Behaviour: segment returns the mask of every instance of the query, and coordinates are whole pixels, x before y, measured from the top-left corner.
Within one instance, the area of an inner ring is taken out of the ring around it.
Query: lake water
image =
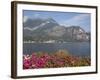
[[[72,55],[79,56],[86,56],[90,57],[91,53],[90,55],[91,51],[90,53],[91,49],[90,51],[90,43],[88,42],[70,42],[66,43],[23,43],[23,53],[26,54],[32,54],[34,52],[41,52],[39,51],[51,53],[59,50],[68,50],[70,54],[71,53]]]

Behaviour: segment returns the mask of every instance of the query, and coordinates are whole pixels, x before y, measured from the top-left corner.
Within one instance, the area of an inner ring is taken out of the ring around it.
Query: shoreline
[[[23,41],[23,43],[82,43],[86,42],[91,43],[88,41],[74,41],[62,42],[40,42],[28,41]]]

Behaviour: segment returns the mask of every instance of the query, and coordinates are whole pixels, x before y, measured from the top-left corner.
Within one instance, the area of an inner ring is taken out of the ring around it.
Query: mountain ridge
[[[76,41],[90,41],[90,33],[87,34],[87,32],[79,26],[68,26],[70,27],[66,26],[62,26],[53,19],[51,18],[45,19],[41,19],[37,18],[39,19],[35,19],[31,20],[33,19],[28,19],[24,24],[23,22],[24,29],[23,27],[24,38],[23,36],[25,42],[26,41],[30,41],[41,42],[53,40],[56,42],[61,42]]]

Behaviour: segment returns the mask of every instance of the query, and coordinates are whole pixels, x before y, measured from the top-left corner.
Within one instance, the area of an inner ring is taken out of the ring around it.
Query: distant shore
[[[61,41],[63,42],[59,41],[23,41],[23,43],[67,43],[80,42],[90,42],[88,41]]]

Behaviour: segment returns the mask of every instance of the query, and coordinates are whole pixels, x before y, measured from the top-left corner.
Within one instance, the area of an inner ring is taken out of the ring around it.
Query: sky
[[[61,25],[63,25],[67,27],[69,26],[76,25],[74,26],[79,26],[85,30],[86,32],[90,32],[91,22],[91,14],[89,13],[81,13],[77,12],[79,13],[75,12],[62,12],[48,11],[40,11],[28,10],[24,10],[23,12],[23,16],[24,20],[23,18],[24,23],[27,19],[32,18],[30,19],[41,18],[47,19],[48,18],[52,18]]]

